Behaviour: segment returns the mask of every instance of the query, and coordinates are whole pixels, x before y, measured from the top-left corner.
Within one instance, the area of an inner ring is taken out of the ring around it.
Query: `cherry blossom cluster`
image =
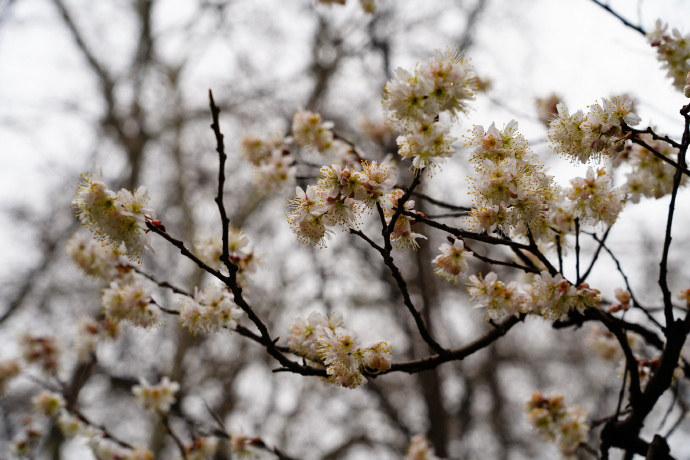
[[[126,266],[126,260],[122,256],[123,252],[104,242],[95,240],[88,232],[80,231],[74,234],[66,244],[66,251],[72,260],[86,275],[102,279],[110,280],[120,275],[121,267]]]
[[[292,352],[316,363],[323,363],[326,367],[329,379],[334,384],[348,388],[354,388],[367,382],[362,372],[384,372],[389,369],[392,350],[391,344],[386,341],[380,341],[364,346],[359,344],[357,334],[340,326],[343,321],[342,314],[337,311],[327,317],[315,312],[306,319],[300,317],[296,319],[290,330],[288,346]]]
[[[484,277],[474,275],[470,276],[467,289],[470,296],[476,303],[478,308],[484,308],[483,316],[487,320],[494,320],[509,315],[516,315],[522,313],[528,313],[540,316],[547,320],[564,320],[571,310],[577,310],[581,312],[588,308],[596,307],[601,300],[599,291],[591,288],[586,283],[582,283],[579,287],[575,287],[562,277],[560,273],[553,276],[544,270],[541,274],[534,275],[530,283],[520,285],[514,281],[506,284],[498,280],[498,276],[492,271]]]
[[[290,151],[286,145],[286,139],[281,135],[270,135],[263,137],[256,136],[251,134],[245,136],[242,141],[242,151],[244,158],[254,166],[255,182],[265,189],[274,189],[286,183],[293,183],[295,175],[295,168],[294,161],[290,156]]]
[[[292,137],[296,144],[304,148],[311,148],[322,154],[326,154],[336,158],[342,157],[346,153],[350,151],[350,146],[341,140],[335,138],[333,130],[334,123],[330,121],[323,121],[320,114],[302,109],[300,109],[294,114],[291,129],[292,133]]]
[[[559,448],[564,458],[573,458],[579,446],[587,441],[590,426],[587,421],[587,413],[580,407],[575,405],[566,406],[562,396],[559,395],[548,397],[536,391],[526,405],[527,415],[528,420],[545,440],[557,442]]]
[[[473,275],[469,278],[467,290],[471,298],[476,304],[477,308],[484,308],[483,317],[487,320],[493,320],[498,319],[507,315],[515,315],[521,313],[525,313],[530,310],[527,301],[528,297],[525,293],[520,291],[516,281],[512,281],[506,285],[506,284],[498,280],[498,276],[495,272],[491,272],[483,277],[480,275]]]
[[[586,337],[585,341],[588,347],[602,360],[616,362],[620,361],[624,356],[621,348],[614,334],[599,325],[593,325],[590,329]],[[628,335],[629,339],[634,336]]]
[[[596,171],[589,167],[585,178],[576,177],[570,181],[571,188],[567,190],[567,197],[570,201],[574,215],[580,219],[581,223],[595,225],[602,222],[609,226],[613,225],[625,203],[625,192],[620,188],[614,188],[612,183],[613,179],[603,168]]]
[[[57,416],[65,406],[65,400],[61,394],[45,390],[44,390],[32,398],[32,404],[35,411],[36,412],[49,418]]]
[[[661,22],[661,20],[657,20],[654,30],[648,34],[648,40],[650,45],[657,48],[657,58],[662,64],[662,68],[667,71],[667,76],[673,80],[673,85],[680,91],[684,91],[687,75],[690,70],[690,35],[683,36],[678,29],[674,29],[668,34],[668,25]]]
[[[149,198],[146,194],[146,187],[141,187],[133,192],[123,189],[116,193],[108,188],[105,183],[88,174],[82,176],[82,180],[77,189],[77,196],[72,202],[83,225],[91,230],[97,239],[108,242],[113,248],[118,249],[124,244],[125,250],[124,254],[135,260],[140,260],[147,243],[146,221],[152,219],[154,215],[153,209],[148,206]]]
[[[226,287],[215,284],[211,284],[202,290],[196,290],[193,298],[182,296],[180,303],[180,324],[194,334],[209,333],[225,328],[232,330],[237,327],[237,320],[242,316],[243,312],[232,300],[232,295]]]
[[[116,337],[119,331],[118,323],[125,321],[135,326],[147,328],[159,325],[161,315],[152,298],[153,286],[151,282],[133,270],[126,260],[120,256],[123,252],[94,239],[79,231],[68,241],[67,250],[73,261],[87,274],[111,282],[103,291],[101,301],[106,320],[99,323],[86,319],[81,323],[76,345],[80,359],[88,359],[89,354],[94,350],[99,340]]]
[[[302,317],[297,317],[290,329],[290,333],[288,341],[288,347],[293,353],[318,363],[321,359],[318,350],[320,346],[318,341],[320,337],[324,336],[326,329],[334,331],[343,324],[343,317],[341,312],[337,311],[329,315],[323,315],[317,312],[312,312],[306,319]]]
[[[628,290],[620,288],[616,288],[614,292],[616,302],[611,305],[608,309],[609,313],[615,313],[619,311],[627,311],[631,308],[630,302],[632,299],[632,295]]]
[[[537,157],[530,151],[524,138],[517,130],[519,124],[514,120],[507,124],[503,130],[498,130],[493,123],[486,131],[482,126],[475,126],[466,145],[474,148],[471,159],[476,173],[473,189],[475,203],[471,214],[472,218],[480,228],[489,231],[499,229],[506,234],[518,234],[527,235],[529,231],[536,237],[549,230],[546,221],[547,203],[555,198],[556,189],[551,176],[546,175],[544,167]]]
[[[108,319],[115,322],[127,321],[135,326],[146,328],[157,326],[160,322],[161,314],[152,299],[153,287],[150,282],[141,276],[131,273],[111,282],[109,286],[103,290],[102,299],[103,311]]]
[[[253,249],[253,246],[247,235],[241,230],[233,227],[228,228],[228,253],[230,262],[234,264],[238,269],[237,273],[238,281],[241,285],[245,283],[248,275],[256,270],[257,259]],[[217,270],[221,270],[225,267],[221,259],[223,248],[223,243],[221,238],[216,236],[198,237],[194,244],[195,252],[200,259],[210,267]]]
[[[622,129],[622,123],[635,127],[641,120],[633,111],[633,104],[631,100],[623,96],[617,96],[609,99],[602,98],[602,104],[592,104],[586,114],[579,110],[571,116],[565,104],[561,103],[557,105],[558,114],[549,124],[548,136],[555,151],[575,160],[585,163],[592,159],[615,156],[624,149],[624,137]]]
[[[435,454],[435,450],[427,438],[423,434],[419,434],[412,437],[406,453],[405,460],[441,460]]]
[[[468,268],[468,260],[473,254],[464,248],[464,244],[462,240],[454,240],[452,244],[446,243],[442,244],[439,248],[440,253],[431,263],[436,266],[434,273],[438,276],[442,277],[448,281],[456,284],[467,276]]]
[[[612,177],[602,169],[595,170],[589,168],[585,178],[577,177],[570,181],[571,187],[563,188],[557,186],[554,200],[548,203],[548,212],[547,227],[550,231],[545,230],[538,236],[546,236],[547,240],[553,242],[554,236],[575,233],[576,228],[575,224],[577,218],[581,225],[589,225],[593,226],[601,224],[612,226],[625,205],[625,191],[621,188],[613,188],[612,183]]]
[[[395,181],[389,166],[383,163],[374,162],[365,162],[349,167],[334,165],[321,167],[321,175],[316,186],[307,186],[306,191],[297,186],[295,196],[289,202],[288,222],[300,241],[308,245],[325,247],[326,241],[333,232],[329,227],[339,226],[344,229],[360,226],[362,214],[370,211],[377,202],[384,206],[392,207],[390,198]]]
[[[59,343],[57,337],[50,335],[42,335],[26,333],[20,337],[19,344],[21,356],[26,363],[36,365],[47,374],[53,374],[57,372],[59,368],[59,364],[62,348]]]
[[[397,140],[400,155],[406,158],[412,158],[412,167],[416,170],[437,166],[440,160],[453,154],[452,145],[457,139],[450,135],[450,127],[439,120],[442,113],[449,113],[454,120],[459,114],[469,112],[468,102],[475,98],[476,80],[472,67],[457,50],[450,49],[443,53],[437,51],[435,57],[429,60],[426,65],[417,66],[412,73],[399,67],[396,71],[396,78],[388,82],[385,87],[383,105],[391,122],[395,128],[403,133]]]
[[[648,149],[636,143],[631,143],[615,158],[614,165],[626,164],[631,166],[632,170],[626,174],[626,181],[624,188],[633,203],[638,203],[642,196],[650,198],[660,198],[671,193],[673,186],[674,167],[656,156]],[[638,138],[657,152],[672,160],[676,160],[679,150],[666,142],[654,139],[650,133],[638,134]],[[687,176],[683,175],[680,184],[684,186],[687,182]]]
[[[163,414],[167,413],[176,400],[175,396],[180,387],[178,383],[170,380],[168,377],[163,377],[161,381],[155,385],[149,384],[143,377],[140,381],[140,384],[132,387],[132,392],[141,406],[154,412]]]

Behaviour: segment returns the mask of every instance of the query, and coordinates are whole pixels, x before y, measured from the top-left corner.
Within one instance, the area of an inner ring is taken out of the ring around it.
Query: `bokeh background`
[[[376,14],[365,14],[356,1],[326,7],[313,1],[225,0],[0,0],[0,315],[1,359],[17,355],[16,339],[25,332],[59,334],[64,348],[62,371],[66,380],[77,367],[72,350],[78,317],[99,315],[102,283],[84,277],[65,256],[65,242],[79,227],[70,204],[81,172],[99,173],[112,188],[146,186],[158,215],[171,234],[186,241],[220,232],[214,200],[217,162],[207,94],[211,88],[222,111],[221,124],[229,154],[226,197],[232,224],[247,232],[262,263],[248,285],[249,300],[283,342],[296,315],[343,310],[348,326],[365,339],[388,338],[394,345],[394,360],[423,356],[429,351],[421,344],[381,261],[371,249],[347,234],[337,235],[326,250],[313,250],[297,243],[285,220],[285,200],[293,193],[295,183],[269,190],[254,184],[252,168],[240,156],[240,140],[247,134],[286,133],[293,113],[302,107],[319,112],[374,160],[394,151],[394,137],[372,135],[382,122],[381,92],[397,67],[409,68],[432,57],[434,50],[459,46],[489,86],[454,133],[461,138],[474,124],[502,126],[513,118],[561,184],[587,171],[552,154],[534,101],[555,92],[575,111],[608,96],[626,94],[633,98],[644,123],[678,138],[683,129],[678,110],[688,100],[670,85],[644,37],[589,0],[437,0],[376,0]],[[182,384],[181,410],[195,418],[210,421],[207,405],[232,429],[261,438],[300,459],[401,459],[412,435],[425,432],[441,457],[466,459],[556,458],[557,448],[540,440],[525,423],[523,404],[533,391],[557,391],[588,409],[593,419],[613,412],[620,383],[615,364],[599,360],[586,345],[587,328],[553,331],[545,321],[528,321],[495,345],[466,360],[417,375],[388,374],[354,391],[331,387],[316,379],[270,372],[276,366],[261,348],[234,334],[192,337],[171,319],[162,327],[148,332],[128,327],[117,341],[102,346],[78,399],[83,410],[135,445],[149,445],[160,458],[174,458],[176,449],[151,416],[136,406],[129,390],[140,379],[167,375]],[[449,286],[433,276],[430,262],[445,236],[431,232],[420,250],[398,256],[415,298],[439,339],[456,347],[470,341],[488,327],[466,297],[462,286]],[[659,297],[656,268],[664,222],[657,218],[669,204],[663,200],[646,200],[625,210],[608,239],[642,298],[653,304]],[[657,18],[686,33],[690,4],[682,0],[612,0],[609,5],[631,22],[651,31]],[[205,282],[204,275],[159,239],[153,238],[154,253],[146,257],[141,268],[190,289]],[[471,205],[462,141],[454,158],[424,186],[424,193],[460,205]],[[23,376],[0,402],[0,451],[4,451],[18,431],[37,387],[33,379]],[[53,432],[40,451],[40,458],[90,458],[85,441],[66,441]],[[589,283],[609,297],[622,283],[610,260],[601,260]],[[672,260],[672,292],[686,286],[688,239],[676,238]],[[690,453],[687,427],[681,426],[669,440],[674,448]],[[679,213],[677,228],[687,228],[688,213]],[[161,292],[160,299],[174,307],[176,298]],[[472,270],[486,273],[491,268],[475,264]],[[299,175],[314,176],[316,171],[302,168]]]

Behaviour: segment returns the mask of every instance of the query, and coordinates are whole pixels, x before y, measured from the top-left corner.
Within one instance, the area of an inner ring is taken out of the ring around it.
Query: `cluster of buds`
[[[286,139],[281,135],[272,135],[264,137],[259,137],[251,134],[245,136],[242,141],[242,152],[245,159],[253,165],[255,173],[255,182],[263,188],[274,189],[280,185],[293,182],[295,175],[295,168],[294,161],[290,156],[290,151],[286,144]]]
[[[337,312],[327,316],[314,312],[307,319],[297,318],[291,328],[288,346],[293,353],[318,363],[323,363],[326,367],[331,383],[348,388],[354,388],[366,382],[362,371],[373,372],[386,372],[390,367],[390,362],[392,347],[387,341],[380,341],[364,346],[360,345],[356,333],[341,327],[343,321],[342,314]]]
[[[97,239],[108,242],[113,248],[118,249],[124,244],[126,255],[135,260],[140,260],[147,243],[146,237],[147,233],[146,222],[153,218],[153,211],[149,206],[145,187],[141,187],[133,192],[123,189],[116,193],[108,188],[104,182],[97,180],[90,175],[83,175],[82,180],[77,189],[77,196],[72,202],[83,225],[91,230],[95,235]]]
[[[630,292],[625,289],[618,288],[614,291],[616,302],[609,307],[608,312],[611,313],[615,313],[619,311],[628,311],[631,305],[630,304],[632,297]]]
[[[587,440],[590,427],[586,420],[586,412],[578,406],[566,406],[561,395],[547,397],[536,391],[526,405],[527,415],[528,420],[537,430],[543,438],[549,441],[556,441],[564,458],[573,458],[578,447]]]
[[[690,71],[690,35],[683,36],[678,29],[674,29],[668,34],[668,25],[657,20],[656,25],[654,30],[648,34],[648,40],[650,45],[657,48],[657,59],[662,62],[662,66],[667,72],[667,76],[673,80],[673,85],[680,91],[689,91],[684,88],[686,81],[688,71]],[[686,83],[690,85],[690,81]]]
[[[237,320],[242,316],[243,312],[232,300],[232,295],[226,287],[213,284],[208,286],[203,290],[196,290],[193,298],[183,296],[180,305],[180,324],[188,329],[194,334],[213,332],[223,328],[234,330],[237,326]]]
[[[450,135],[450,128],[439,120],[440,114],[447,112],[455,119],[458,114],[469,112],[468,102],[474,99],[476,80],[473,69],[457,50],[450,49],[443,53],[437,51],[435,56],[425,65],[419,66],[411,73],[399,67],[396,71],[396,78],[388,82],[385,87],[383,105],[392,124],[403,133],[397,140],[400,154],[404,157],[412,157],[412,167],[417,170],[437,166],[440,160],[451,155],[453,151],[452,145],[457,139]]]
[[[585,163],[592,158],[598,158],[602,156],[614,156],[624,149],[623,122],[629,126],[636,126],[641,121],[640,117],[633,113],[633,101],[623,96],[617,96],[609,99],[602,98],[602,104],[593,104],[585,115],[581,110],[571,115],[564,103],[558,104],[558,116],[552,119],[549,125],[549,138],[554,149],[572,159]]]
[[[58,343],[57,337],[50,335],[32,335],[27,333],[21,336],[19,343],[22,357],[27,363],[38,365],[46,374],[53,374],[57,372],[59,368],[59,359],[61,352],[61,348]]]
[[[140,385],[136,385],[132,387],[132,391],[140,405],[147,409],[160,413],[167,413],[176,400],[175,396],[179,389],[179,383],[171,381],[168,377],[164,377],[157,385],[150,385],[143,377],[140,381]]]

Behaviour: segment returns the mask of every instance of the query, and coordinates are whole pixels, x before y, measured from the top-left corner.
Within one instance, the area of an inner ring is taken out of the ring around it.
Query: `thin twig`
[[[585,272],[581,277],[580,282],[586,281],[592,270],[597,260],[605,242],[609,235],[612,227],[609,227],[606,231],[601,239],[597,248],[593,256],[589,266]]]
[[[229,219],[223,202],[225,177],[225,163],[227,159],[227,154],[225,153],[224,140],[224,136],[220,130],[219,119],[220,110],[216,105],[213,98],[212,92],[209,88],[209,102],[213,120],[211,127],[214,133],[216,140],[216,149],[219,158],[217,195],[215,198],[221,219],[222,229],[222,253],[220,259],[226,266],[230,273],[238,270],[237,266],[232,263],[229,258]]]
[[[614,262],[618,271],[622,277],[633,302],[633,306],[641,310],[647,318],[663,331],[665,330],[664,326],[660,324],[642,304],[638,300],[633,291],[627,276],[623,270],[619,260],[613,253],[609,247],[594,234],[592,234],[593,239],[601,244],[601,247],[607,252]]]
[[[492,258],[478,254],[477,252],[466,244],[464,245],[467,250],[472,252],[472,257],[485,262],[493,265],[497,265],[506,266],[518,269],[530,273],[540,273],[540,270],[534,267],[530,267],[524,266],[514,262],[509,262],[492,259]]]
[[[610,6],[604,4],[598,0],[592,0],[595,4],[601,7],[610,13],[617,18],[626,26],[640,33],[646,37],[646,32],[641,26],[633,24],[624,18],[619,14],[613,10]]]
[[[575,218],[575,245],[576,267],[576,281],[575,285],[579,287],[580,281],[580,246],[579,237],[580,233],[579,218]]]
[[[362,231],[350,228],[350,233],[357,235],[369,244],[373,248],[380,253],[403,297],[403,302],[413,317],[419,332],[424,341],[436,352],[442,355],[447,352],[431,335],[419,311],[415,307],[408,292],[407,284],[394,261],[389,250],[378,245],[365,234]]]
[[[165,281],[159,280],[155,275],[145,272],[136,266],[127,264],[126,267],[131,269],[140,275],[152,281],[161,287],[167,288],[177,294],[183,295],[189,297],[193,297],[193,295],[188,292]]]
[[[450,210],[457,211],[464,213],[469,213],[472,209],[468,207],[455,205],[451,204],[438,200],[420,192],[413,192],[413,197],[420,198],[436,206],[445,208]]]
[[[686,156],[688,145],[690,142],[690,118],[685,114],[686,121],[683,136],[683,145],[678,154],[678,163],[680,166],[675,172],[673,180],[673,185],[666,226],[662,256],[659,273],[659,285],[662,291],[664,303],[664,315],[667,327],[666,332],[670,332],[670,326],[674,320],[672,299],[667,279],[668,267],[668,262],[672,237],[672,228],[675,211],[675,205],[682,178],[683,171],[680,169],[686,167]]]
[[[176,239],[171,236],[165,231],[159,227],[147,222],[147,228],[165,239],[178,249],[183,255],[191,260],[201,268],[221,281],[232,290],[234,296],[233,300],[247,315],[252,322],[260,331],[260,343],[266,348],[267,352],[279,362],[286,370],[303,375],[327,377],[325,370],[313,368],[309,366],[303,366],[287,358],[276,345],[276,341],[270,335],[266,326],[257,315],[252,308],[246,301],[242,295],[242,289],[237,285],[236,280],[231,277],[225,275],[210,267],[202,261],[187,248],[182,241]]]
[[[182,456],[185,460],[188,458],[186,452],[184,444],[171,427],[167,415],[161,415],[161,421],[167,432],[173,440],[177,446]]]
[[[524,321],[525,315],[521,314],[520,316],[511,316],[481,337],[463,347],[448,350],[444,355],[433,355],[420,359],[392,364],[390,369],[383,373],[397,372],[416,373],[434,368],[446,362],[463,360],[463,359],[488,346],[503,336],[513,327],[520,322]]]

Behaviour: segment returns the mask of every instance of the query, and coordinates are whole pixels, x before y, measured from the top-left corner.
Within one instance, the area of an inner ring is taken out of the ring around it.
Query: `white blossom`
[[[138,403],[145,408],[156,412],[167,413],[176,400],[175,396],[179,390],[180,386],[177,382],[170,381],[169,377],[163,377],[161,381],[156,385],[149,384],[146,380],[142,378],[139,385],[132,386],[132,392],[137,399]]]
[[[130,275],[112,282],[108,288],[104,289],[102,296],[102,303],[104,312],[107,318],[115,322],[124,321],[130,322],[132,325],[146,328],[158,325],[160,321],[160,311],[152,302],[152,292],[148,284],[139,276],[131,273]]]

